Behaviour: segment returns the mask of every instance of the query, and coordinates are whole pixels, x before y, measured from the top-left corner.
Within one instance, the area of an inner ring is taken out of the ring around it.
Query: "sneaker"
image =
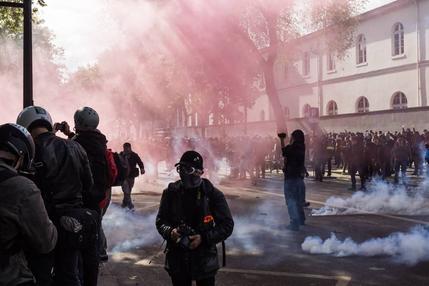
[[[106,254],[100,254],[100,256],[99,257],[101,262],[108,262],[108,255]]]

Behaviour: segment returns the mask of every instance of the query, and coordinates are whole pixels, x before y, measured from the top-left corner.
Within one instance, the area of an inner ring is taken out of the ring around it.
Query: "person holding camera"
[[[34,181],[41,191],[47,212],[57,229],[58,233],[58,241],[53,255],[30,257],[30,267],[39,285],[58,285],[79,286],[83,284],[87,286],[97,285],[99,260],[98,249],[98,228],[99,216],[97,212],[85,208],[84,202],[90,195],[93,184],[92,173],[86,152],[80,144],[74,141],[60,138],[53,133],[54,128],[51,116],[43,107],[31,106],[26,108],[18,115],[17,123],[29,131],[35,142],[35,158],[34,162],[35,172]],[[82,269],[78,267],[79,257],[82,262]],[[54,270],[54,277],[52,277],[52,266]]]
[[[279,133],[278,136],[281,142],[283,156],[285,160],[284,173],[285,177],[284,190],[290,220],[290,224],[286,228],[293,231],[298,231],[300,227],[305,224],[305,215],[304,211],[305,201],[305,191],[304,174],[306,173],[305,162],[305,137],[303,131],[298,129],[292,132],[289,146],[285,146],[286,133]]]
[[[156,220],[156,226],[158,231],[167,242],[165,268],[171,277],[173,286],[191,286],[194,279],[198,286],[210,286],[215,285],[215,276],[220,266],[219,265],[216,244],[224,241],[232,234],[234,225],[233,219],[228,205],[223,193],[213,186],[209,180],[202,178],[203,173],[203,157],[195,151],[187,151],[182,156],[179,162],[175,165],[180,176],[180,180],[171,184],[164,190]]]

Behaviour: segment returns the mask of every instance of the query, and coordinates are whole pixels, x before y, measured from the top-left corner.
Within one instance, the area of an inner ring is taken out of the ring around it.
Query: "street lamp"
[[[23,48],[23,104],[24,108],[33,105],[33,77],[32,54],[32,0],[22,0],[22,3],[2,1],[0,1],[0,7],[18,8],[23,9],[24,16],[23,31],[24,29]]]

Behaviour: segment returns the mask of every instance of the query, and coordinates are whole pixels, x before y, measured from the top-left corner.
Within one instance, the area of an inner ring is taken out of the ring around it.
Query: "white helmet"
[[[74,121],[76,130],[93,130],[97,128],[99,123],[99,116],[97,112],[93,109],[89,107],[84,107],[82,108],[77,110],[74,115]]]
[[[44,108],[36,106],[31,106],[22,110],[17,119],[16,123],[24,127],[31,132],[31,129],[37,126],[41,126],[46,127],[49,131],[53,131],[53,124],[52,119],[50,115]]]

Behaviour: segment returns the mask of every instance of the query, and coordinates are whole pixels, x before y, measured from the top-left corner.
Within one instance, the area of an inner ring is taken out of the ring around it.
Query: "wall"
[[[345,130],[352,131],[363,131],[371,129],[378,131],[400,131],[403,125],[406,128],[415,128],[420,131],[427,129],[429,130],[429,106],[422,108],[411,108],[403,110],[370,112],[365,114],[349,114],[334,116],[333,117],[327,116],[321,117],[319,124],[324,131],[329,132],[341,132]],[[205,128],[205,133],[206,137],[241,136],[246,134],[249,136],[276,136],[278,131],[274,121],[267,121],[263,122],[248,123],[246,128],[245,124],[237,124],[226,126],[210,126]],[[306,119],[292,119],[287,122],[288,130],[292,131],[297,128],[302,129],[307,133],[311,131],[311,126]],[[202,128],[179,128],[174,131],[174,136],[180,136],[197,137],[202,135]],[[245,132],[247,127],[247,133]]]

